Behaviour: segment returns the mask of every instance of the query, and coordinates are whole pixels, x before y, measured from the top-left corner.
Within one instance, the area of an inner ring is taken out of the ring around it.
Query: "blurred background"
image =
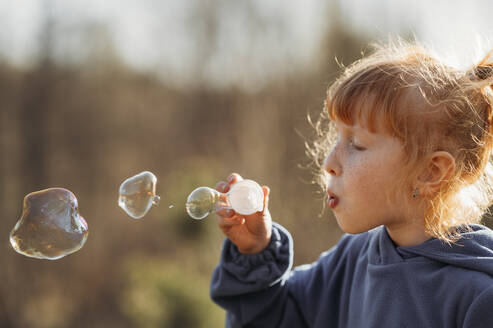
[[[184,206],[187,195],[198,186],[213,186],[234,171],[270,187],[272,217],[290,230],[295,240],[295,265],[315,261],[320,253],[334,245],[342,234],[329,212],[322,212],[322,198],[312,181],[304,151],[304,141],[314,135],[306,116],[317,117],[322,108],[327,86],[341,72],[336,60],[346,65],[359,58],[371,42],[391,37],[416,38],[445,56],[452,64],[468,66],[485,54],[488,34],[493,32],[492,1],[452,1],[274,0],[229,1],[225,0],[151,1],[83,0],[0,0],[0,327],[223,327],[225,313],[209,299],[209,279],[218,260],[223,239],[213,216],[198,222],[187,217]],[[20,216],[25,194],[50,187],[65,187],[78,197],[80,213],[88,221],[90,233],[86,245],[78,252],[56,261],[32,259],[19,255],[10,247],[8,235]],[[123,180],[147,169],[158,177],[157,191],[162,201],[141,220],[130,219],[117,205],[118,189]]]

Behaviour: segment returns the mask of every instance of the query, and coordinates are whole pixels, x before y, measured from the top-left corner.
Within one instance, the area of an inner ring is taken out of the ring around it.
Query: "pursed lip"
[[[327,203],[330,208],[333,209],[338,205],[339,201],[339,199],[337,195],[333,193],[330,189],[327,189],[328,196],[328,200]]]

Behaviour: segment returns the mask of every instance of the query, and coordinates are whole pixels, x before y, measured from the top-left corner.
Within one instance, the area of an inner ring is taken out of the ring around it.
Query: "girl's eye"
[[[352,137],[350,140],[350,144],[354,149],[358,151],[363,151],[367,149],[355,143],[354,139]]]

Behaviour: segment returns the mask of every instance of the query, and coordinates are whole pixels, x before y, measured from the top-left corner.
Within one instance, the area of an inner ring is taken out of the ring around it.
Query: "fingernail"
[[[229,181],[227,182],[232,182],[234,178],[234,176],[232,175],[230,175],[227,180]]]

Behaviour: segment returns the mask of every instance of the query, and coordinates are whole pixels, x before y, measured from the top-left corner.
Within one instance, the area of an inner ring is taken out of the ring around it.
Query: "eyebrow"
[[[357,131],[353,126],[342,123],[337,124],[337,123],[334,122],[334,123],[336,127],[338,126],[343,129],[348,130],[353,134],[357,134],[355,133],[362,134],[367,136],[371,136],[373,134],[365,129],[366,128],[360,127]]]

